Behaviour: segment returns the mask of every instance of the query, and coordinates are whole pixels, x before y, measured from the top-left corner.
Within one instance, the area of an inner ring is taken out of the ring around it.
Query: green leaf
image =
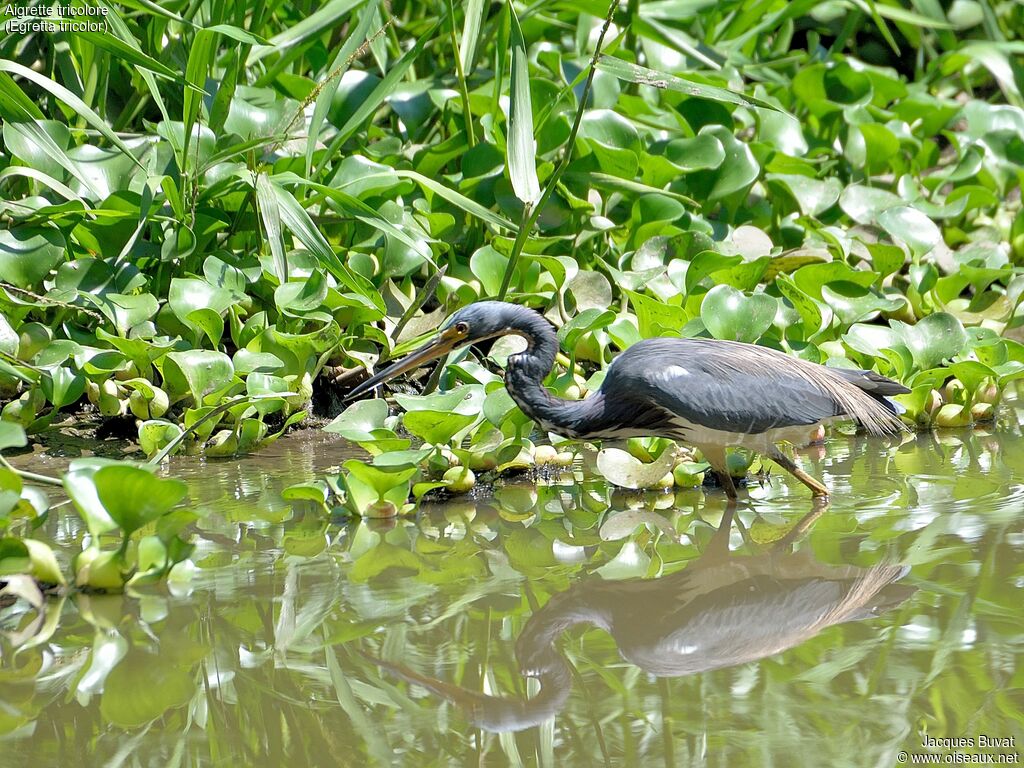
[[[0,281],[7,282],[19,287],[28,289],[38,286],[42,281],[64,258],[66,245],[65,240],[60,231],[52,228],[16,226],[9,229],[0,230]]]
[[[895,239],[907,244],[915,255],[921,256],[926,254],[942,241],[942,234],[938,227],[928,216],[909,206],[899,206],[887,209],[878,215],[877,223]]]
[[[778,106],[758,98],[748,96],[726,88],[710,85],[694,80],[656,71],[606,54],[601,54],[597,65],[598,69],[626,81],[661,89],[666,89],[686,94],[695,97],[721,103],[750,107],[756,106],[774,111],[783,111]]]
[[[124,142],[96,112],[70,90],[39,73],[13,61],[0,59],[0,72],[13,73],[31,81],[66,104],[110,141],[137,165],[144,168]]]
[[[96,540],[104,533],[116,529],[117,525],[111,517],[99,498],[95,483],[95,475],[101,469],[112,466],[117,466],[118,462],[108,459],[90,458],[73,460],[62,479],[64,487],[77,510],[85,522],[91,536]]]
[[[197,692],[193,672],[183,656],[191,641],[184,641],[186,645],[175,649],[174,653],[149,653],[137,648],[132,650],[111,670],[103,684],[99,710],[104,721],[118,728],[137,729],[178,708],[184,707]]]
[[[336,433],[349,440],[354,441],[374,439],[373,432],[383,428],[385,420],[388,415],[388,408],[386,402],[382,399],[360,401],[352,404],[329,424],[324,427],[325,431]]]
[[[41,381],[43,394],[56,410],[76,402],[83,394],[85,387],[85,378],[80,372],[72,371],[69,367],[59,366],[50,370],[48,376],[44,376]]]
[[[701,319],[708,330],[716,338],[754,343],[772,324],[779,306],[775,298],[762,293],[756,293],[749,297],[728,285],[719,285],[709,291],[705,296],[701,305]]]
[[[960,353],[968,341],[968,336],[961,322],[953,316],[944,312],[938,312],[924,318],[914,325],[893,322],[893,326],[911,353],[917,366],[923,371],[940,366],[945,361]]]
[[[197,407],[203,405],[203,397],[207,394],[224,388],[233,380],[234,372],[231,360],[224,353],[210,350],[197,349],[170,353],[164,358],[163,368],[165,387],[173,402],[190,393]]]
[[[541,192],[537,175],[533,119],[527,51],[521,28],[511,0],[507,0],[511,29],[510,37],[511,55],[511,74],[509,120],[509,134],[507,144],[507,163],[511,184],[516,195],[524,204],[531,205],[540,198]]]
[[[452,439],[454,435],[474,423],[478,417],[471,415],[466,415],[442,411],[419,410],[405,413],[402,423],[409,432],[427,442],[435,444],[446,444]]]
[[[266,174],[260,174],[257,179],[256,186],[256,194],[259,205],[260,216],[264,226],[267,240],[272,254],[273,273],[279,284],[284,284],[288,279],[289,268],[283,240],[282,221],[278,192],[280,188],[273,184]],[[286,197],[292,197],[286,193]]]
[[[23,447],[27,445],[27,438],[23,427],[17,424],[5,421],[0,421],[0,451],[15,447]]]
[[[359,21],[354,31],[348,35],[335,56],[328,70],[328,78],[317,95],[308,130],[306,149],[306,177],[310,176],[313,155],[317,142],[320,138],[321,130],[343,75],[347,70],[358,47],[362,45],[367,38],[378,7],[376,2],[366,3],[360,15]]]
[[[164,479],[157,477],[148,469],[128,464],[117,464],[103,467],[97,470],[93,478],[98,499],[112,520],[129,536],[140,528],[168,512],[182,500],[187,492],[186,483],[176,479]]]

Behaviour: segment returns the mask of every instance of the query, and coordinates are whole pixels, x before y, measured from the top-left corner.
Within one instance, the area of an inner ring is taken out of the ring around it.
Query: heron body
[[[830,368],[791,357],[780,351],[744,343],[706,339],[655,338],[641,341],[619,354],[609,366],[600,389],[583,400],[571,401],[555,397],[541,384],[554,365],[559,345],[554,327],[540,314],[517,304],[483,300],[455,312],[442,328],[438,340],[390,366],[356,388],[349,397],[356,396],[401,373],[459,347],[508,334],[525,337],[527,350],[509,357],[505,373],[506,389],[522,411],[543,429],[571,438],[585,440],[617,440],[641,436],[659,436],[681,441],[700,449],[732,499],[736,492],[726,466],[726,447],[745,447],[770,458],[795,475],[818,496],[827,496],[827,488],[798,468],[776,445],[782,441],[805,446],[814,427],[839,419],[853,419],[872,434],[893,434],[905,428],[888,396],[909,392],[905,387],[871,371]]]

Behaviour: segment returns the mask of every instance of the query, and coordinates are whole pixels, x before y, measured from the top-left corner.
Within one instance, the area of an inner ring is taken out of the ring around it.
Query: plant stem
[[[576,137],[578,133],[596,71],[596,65],[615,10],[619,0],[611,0],[591,61],[587,78],[580,99],[573,125],[560,161],[548,179],[540,199],[532,209],[528,204],[524,209],[523,222],[512,249],[499,292],[496,298],[500,301],[505,298],[518,259],[527,239],[541,212],[554,191],[558,180],[570,162]]]
[[[4,457],[0,456],[0,463],[6,468],[24,479],[37,483],[59,487],[63,487],[62,481],[58,479],[24,470],[20,470],[12,466]]]

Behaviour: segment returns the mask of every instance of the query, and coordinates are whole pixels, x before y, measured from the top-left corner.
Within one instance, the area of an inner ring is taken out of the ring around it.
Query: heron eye
[[[462,334],[467,334],[469,331],[469,327],[467,323],[463,322],[455,323],[455,329],[457,333]]]

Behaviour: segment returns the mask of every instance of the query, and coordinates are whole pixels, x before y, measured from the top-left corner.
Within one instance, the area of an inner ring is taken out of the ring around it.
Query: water
[[[804,488],[775,472],[730,514],[721,492],[623,493],[591,481],[516,482],[477,500],[424,506],[419,519],[355,523],[291,505],[279,497],[283,486],[313,478],[346,457],[344,444],[314,431],[281,441],[260,455],[233,461],[176,460],[169,471],[189,481],[198,523],[195,580],[130,596],[75,596],[53,602],[42,627],[18,608],[0,614],[0,765],[149,766],[526,765],[557,766],[896,766],[902,751],[923,754],[925,738],[972,737],[976,746],[958,752],[1014,756],[1024,753],[1024,633],[1020,598],[1024,579],[1024,441],[1013,411],[994,430],[921,434],[901,444],[835,434],[825,448],[803,451],[802,460],[835,491],[829,509],[815,508]],[[49,532],[68,555],[82,533],[69,516],[52,521]],[[1015,747],[977,749],[978,735],[1015,738]],[[934,748],[948,762],[955,750]]]

